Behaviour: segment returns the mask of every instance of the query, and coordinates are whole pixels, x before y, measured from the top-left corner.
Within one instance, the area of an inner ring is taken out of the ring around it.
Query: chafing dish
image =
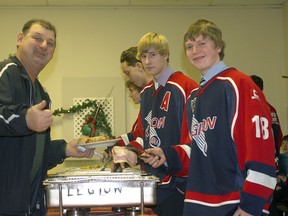
[[[64,207],[87,207],[110,206],[130,206],[128,207],[137,206],[152,205],[156,204],[156,189],[159,179],[155,176],[144,174],[139,171],[132,171],[116,173],[110,171],[88,170],[75,169],[52,175],[49,176],[43,183],[46,189],[47,207],[58,207],[59,205],[60,211]]]

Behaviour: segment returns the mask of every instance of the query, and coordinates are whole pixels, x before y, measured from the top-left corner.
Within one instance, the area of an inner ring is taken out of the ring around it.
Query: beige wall
[[[2,22],[0,46],[0,59],[4,58],[10,53],[15,52],[16,44],[16,35],[20,30],[25,21],[34,17],[46,18],[56,25],[58,31],[56,52],[52,61],[40,75],[40,79],[48,90],[53,101],[53,109],[63,107],[63,100],[62,83],[64,78],[72,78],[123,77],[119,65],[119,57],[122,50],[135,45],[141,36],[150,30],[165,34],[170,42],[171,56],[171,65],[174,69],[181,70],[198,81],[200,74],[188,64],[183,54],[182,43],[182,37],[189,24],[199,18],[204,18],[212,20],[222,28],[224,37],[227,44],[225,61],[228,66],[234,66],[249,75],[256,74],[262,76],[265,82],[265,93],[268,99],[276,108],[280,117],[284,133],[287,133],[287,81],[283,79],[282,75],[287,74],[288,65],[284,61],[284,45],[283,29],[285,29],[285,40],[288,40],[287,32],[288,26],[288,9],[287,2],[283,10],[279,8],[178,8],[173,9],[169,8],[74,8],[55,7],[51,8],[0,8],[0,18]],[[123,127],[116,132],[115,136],[130,130],[138,112],[138,107],[133,106],[132,101],[127,99],[127,107],[115,107],[116,111],[126,115],[127,128],[123,122]],[[58,117],[54,120],[53,133],[53,138],[63,138],[63,133],[63,119]],[[93,86],[86,87],[93,91]],[[108,93],[103,91],[103,97]],[[72,137],[64,137],[69,140]],[[116,98],[118,93],[114,92]],[[288,46],[286,42],[286,51]]]

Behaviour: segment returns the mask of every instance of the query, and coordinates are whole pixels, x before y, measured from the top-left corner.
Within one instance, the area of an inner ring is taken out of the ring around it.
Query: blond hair
[[[169,48],[169,44],[167,38],[163,35],[153,32],[148,32],[150,33],[146,33],[139,41],[137,46],[138,48],[137,59],[141,59],[141,55],[144,53],[146,53],[152,48],[156,50],[159,54],[163,56],[168,55],[167,62],[169,62],[169,53],[170,55]]]

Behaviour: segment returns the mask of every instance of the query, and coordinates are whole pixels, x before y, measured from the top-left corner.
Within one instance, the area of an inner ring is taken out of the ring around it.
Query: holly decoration
[[[107,120],[107,117],[103,110],[101,105],[96,102],[98,101],[94,100],[86,99],[82,104],[78,104],[73,106],[68,109],[64,109],[62,108],[54,110],[53,115],[56,116],[60,116],[63,114],[73,114],[78,113],[82,111],[87,108],[92,108],[90,112],[84,118],[84,122],[81,131],[82,134],[86,136],[98,136],[104,134],[108,136],[110,138],[115,138],[112,134],[111,126],[110,125]]]

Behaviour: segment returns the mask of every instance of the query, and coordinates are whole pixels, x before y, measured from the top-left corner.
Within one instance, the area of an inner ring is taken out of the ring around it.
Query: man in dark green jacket
[[[50,141],[50,127],[53,121],[50,105],[51,101],[47,92],[44,90],[37,77],[42,70],[49,62],[52,58],[56,45],[56,31],[54,26],[47,21],[39,19],[34,19],[27,22],[23,27],[17,38],[17,48],[16,55],[11,56],[6,60],[0,63],[0,165],[0,215],[13,215],[17,216],[28,215],[45,215],[47,210],[45,206],[44,192],[42,181],[47,177],[47,170],[63,162],[66,157],[93,157],[93,149],[82,152],[77,149],[77,140],[67,143],[63,140]]]

